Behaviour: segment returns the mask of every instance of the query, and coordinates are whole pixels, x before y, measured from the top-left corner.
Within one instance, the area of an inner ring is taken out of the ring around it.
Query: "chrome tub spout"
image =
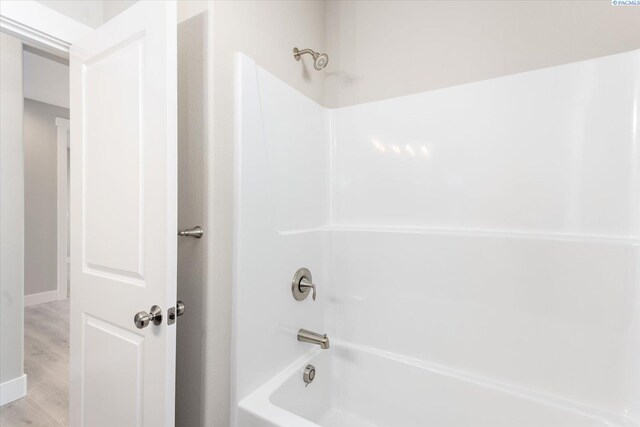
[[[322,335],[305,329],[300,329],[297,336],[298,341],[310,343],[319,345],[323,349],[328,349],[330,346],[329,339],[326,334]]]

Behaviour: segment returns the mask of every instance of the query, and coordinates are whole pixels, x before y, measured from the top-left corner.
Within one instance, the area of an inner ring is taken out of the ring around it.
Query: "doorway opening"
[[[70,115],[69,94],[69,65],[66,59],[23,44],[23,87],[24,211],[24,371],[27,377],[27,397],[15,403],[16,414],[25,411],[24,415],[36,425],[47,425],[51,422],[64,426],[69,425],[69,319],[70,315],[69,238]]]
[[[202,288],[194,285],[204,282],[204,240],[182,240],[181,251],[185,264],[180,272],[190,287],[183,295],[192,314],[178,321],[177,268],[177,186],[188,188],[190,197],[202,196],[205,188],[205,99],[202,82],[206,77],[206,19],[199,17],[196,28],[182,26],[183,39],[177,39],[174,24],[178,15],[172,2],[128,2],[117,3],[135,5],[108,22],[76,26],[68,19],[33,1],[23,8],[15,1],[2,11],[2,36],[12,35],[22,56],[23,40],[39,48],[71,53],[71,94],[74,111],[73,146],[69,150],[64,141],[69,138],[69,112],[53,111],[53,122],[59,150],[52,156],[57,168],[54,177],[28,183],[19,194],[50,189],[54,196],[54,224],[56,235],[54,287],[32,291],[16,274],[12,283],[20,284],[19,300],[13,299],[21,315],[11,317],[17,337],[7,346],[15,357],[10,369],[1,370],[12,377],[1,379],[0,426],[91,424],[130,425],[138,423],[169,424],[173,418],[200,416],[187,392],[202,398],[203,378],[193,367],[201,365],[200,351],[188,343],[193,339],[202,346]],[[45,203],[18,200],[20,221],[3,220],[3,294],[5,286],[5,224],[18,225],[21,237],[13,254],[23,275],[35,265],[21,256],[44,248],[44,240],[26,216],[45,213]],[[12,116],[21,133],[4,139],[7,120],[3,110],[3,182],[4,191],[5,140],[20,147],[20,186],[31,170],[42,173],[42,162],[30,167],[31,156],[23,158],[23,134],[36,129],[23,120],[27,108],[42,109],[51,103],[22,94],[22,78],[13,86],[19,89],[20,115]],[[181,209],[182,229],[202,223],[204,201],[202,197],[192,200],[181,199],[191,210]],[[148,300],[162,307],[162,316],[142,328],[132,320],[133,315],[150,312]],[[182,322],[184,341],[191,351],[177,356],[175,351],[178,322]],[[68,227],[69,163],[73,168],[72,226]],[[183,120],[185,124],[198,123],[197,132],[177,125],[178,100],[183,103]],[[186,142],[197,142],[198,153],[183,144],[178,154],[176,131],[184,133]],[[93,2],[107,18],[116,2]],[[185,379],[175,386],[177,364],[185,366]],[[42,51],[26,49],[31,55],[61,63]],[[183,96],[179,96],[177,73],[183,75]],[[69,290],[68,265],[72,266],[73,284]],[[186,47],[177,58],[176,40]],[[67,247],[71,228],[73,239],[71,256]],[[183,161],[182,175],[178,183],[178,162]],[[3,77],[3,108],[7,86]],[[194,121],[194,104],[200,114]],[[41,87],[51,89],[51,79]],[[57,8],[62,2],[46,2]],[[11,386],[11,393],[5,393],[5,385]]]

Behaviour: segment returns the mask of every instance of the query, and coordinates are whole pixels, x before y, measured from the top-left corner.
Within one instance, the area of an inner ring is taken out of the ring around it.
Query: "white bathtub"
[[[292,364],[239,403],[238,427],[282,426],[301,427],[323,426],[334,427],[386,426],[391,427],[559,427],[630,426],[635,424],[623,419],[613,420],[611,414],[603,414],[565,402],[467,376],[400,356],[338,342],[328,350],[315,349],[306,356]],[[316,378],[306,388],[302,373],[308,363],[316,367]]]

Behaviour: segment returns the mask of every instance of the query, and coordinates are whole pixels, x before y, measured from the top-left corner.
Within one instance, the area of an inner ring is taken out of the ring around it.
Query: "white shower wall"
[[[236,58],[236,87],[242,89],[236,91],[236,182],[234,247],[234,269],[233,370],[232,384],[236,396],[243,397],[308,349],[294,338],[297,330],[301,328],[323,331],[326,294],[323,254],[325,244],[323,231],[326,227],[328,186],[326,161],[324,109],[258,66],[246,56],[239,54]],[[291,293],[291,280],[299,267],[309,267],[318,286],[318,301],[295,302]]]
[[[235,400],[239,401],[311,347],[295,340],[298,327],[328,334],[330,338],[430,362],[521,391],[575,404],[614,420],[640,420],[640,178],[640,139],[638,132],[640,89],[640,50],[413,95],[337,109],[323,109],[242,56],[238,63],[236,146],[236,236],[234,302]],[[290,278],[298,267],[308,266],[318,278],[318,301],[296,302],[290,294]]]
[[[638,90],[638,56],[636,52],[611,56],[382,101],[332,110],[335,136],[333,144],[333,224],[381,227],[416,227],[483,230],[531,233],[553,233],[611,237],[638,237],[638,170],[640,158],[636,148],[634,117]]]
[[[614,412],[640,414],[640,337],[639,167],[638,103],[640,99],[640,50],[626,53],[332,111],[332,227],[330,273],[332,295],[328,318],[336,320],[330,331],[341,339],[441,364]]]

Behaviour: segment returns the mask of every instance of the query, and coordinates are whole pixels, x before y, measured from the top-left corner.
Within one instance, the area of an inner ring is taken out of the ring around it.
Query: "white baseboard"
[[[34,294],[24,296],[24,305],[25,307],[34,305],[58,300],[58,289],[50,291]]]
[[[1,406],[19,399],[27,395],[27,378],[26,374],[24,374],[17,378],[13,379],[0,384],[0,406]]]

